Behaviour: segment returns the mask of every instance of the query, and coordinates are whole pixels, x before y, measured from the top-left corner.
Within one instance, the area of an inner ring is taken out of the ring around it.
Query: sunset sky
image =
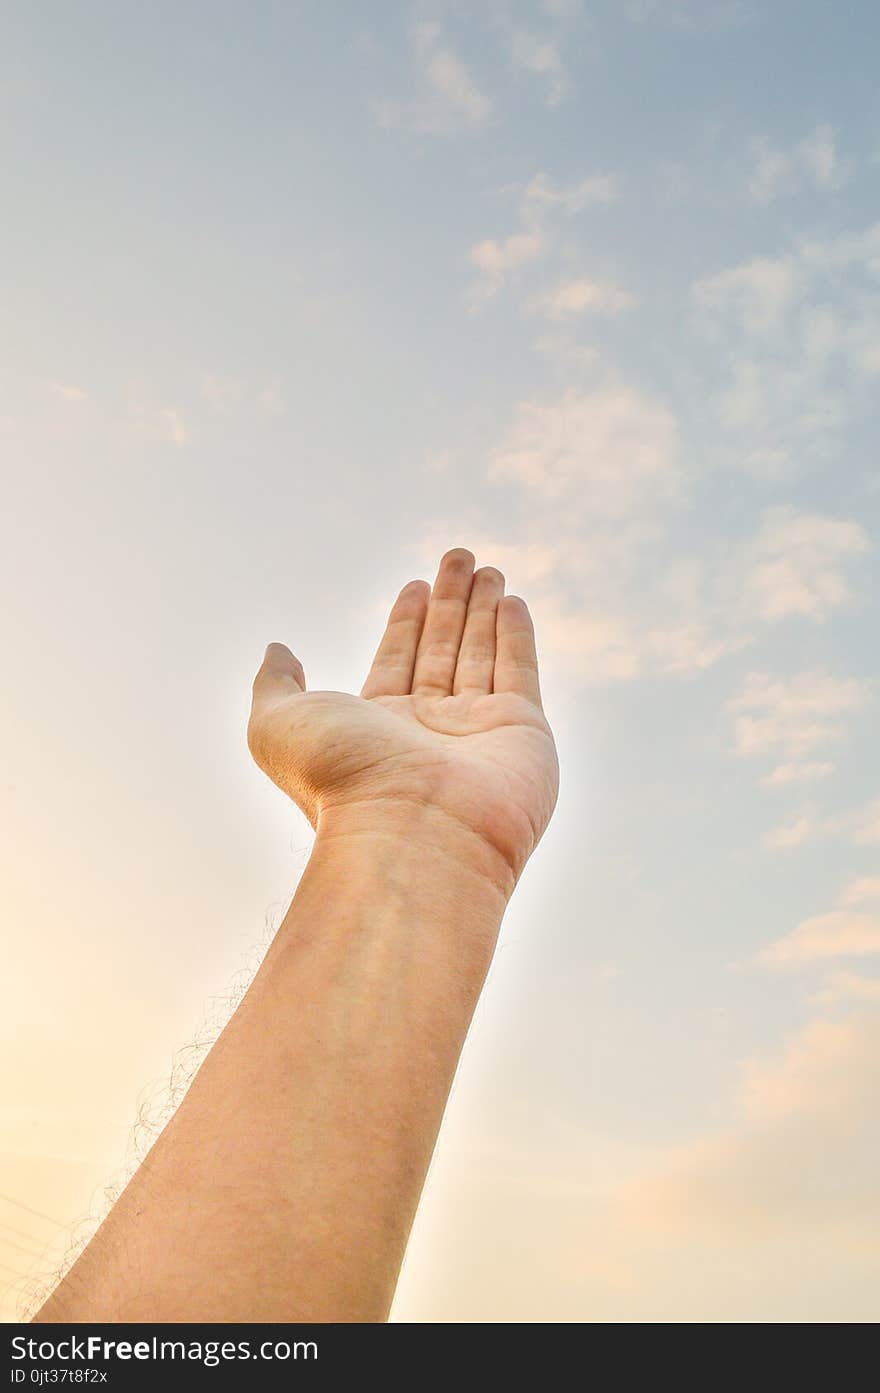
[[[221,1020],[289,902],[312,840],[308,823],[253,765],[244,742],[252,678],[270,639],[291,645],[313,687],[359,691],[392,599],[407,578],[432,578],[442,551],[465,545],[529,601],[536,622],[546,709],[560,746],[561,794],[554,820],[517,889],[456,1081],[392,1315],[398,1321],[828,1321],[880,1319],[880,786],[877,533],[880,522],[880,7],[855,0],[484,0],[468,4],[165,0],[151,4],[9,0],[0,52],[3,308],[0,357],[3,775],[0,1162],[0,1315],[12,1320],[123,1171],[138,1108],[163,1098],[174,1058]]]

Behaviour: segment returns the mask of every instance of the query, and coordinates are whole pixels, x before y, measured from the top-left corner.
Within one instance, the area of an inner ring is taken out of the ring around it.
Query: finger
[[[269,702],[291,694],[297,691],[304,692],[306,688],[306,680],[302,664],[286,645],[279,643],[270,643],[266,649],[263,662],[254,679],[253,688],[254,705]]]
[[[455,548],[442,557],[431,595],[415,661],[412,685],[412,694],[450,695],[466,616],[475,562],[473,554],[465,548]]]
[[[540,707],[541,702],[534,628],[527,605],[520,597],[506,596],[499,603],[497,615],[496,654],[493,689],[495,693],[516,693]]]
[[[453,693],[472,692],[488,694],[492,692],[496,652],[496,629],[498,603],[503,596],[505,580],[502,573],[493,567],[482,567],[475,571],[453,683]]]
[[[416,580],[404,586],[390,612],[386,627],[360,695],[365,698],[387,695],[406,695],[410,693],[416,652],[430,598],[430,586],[426,581]]]

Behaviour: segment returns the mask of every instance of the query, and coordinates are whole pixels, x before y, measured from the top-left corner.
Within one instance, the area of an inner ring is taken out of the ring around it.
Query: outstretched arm
[[[462,1044],[488,968],[506,902],[554,807],[558,774],[552,735],[541,710],[532,625],[524,602],[503,596],[503,577],[489,567],[475,572],[471,553],[459,549],[444,555],[433,590],[415,581],[401,591],[361,696],[305,690],[303,667],[283,645],[271,644],[256,680],[248,738],[257,762],[308,814],[318,835],[290,908],[246,995],[201,1067],[180,1107],[97,1233],[35,1318],[39,1321],[376,1321],[385,1319]]]

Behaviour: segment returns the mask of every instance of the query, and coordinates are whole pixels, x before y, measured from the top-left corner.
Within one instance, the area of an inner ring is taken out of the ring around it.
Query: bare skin
[[[317,835],[295,897],[255,979],[162,1135],[90,1243],[35,1317],[36,1321],[381,1321],[387,1317],[402,1258],[465,1034],[487,971],[506,904],[555,807],[559,774],[554,741],[541,706],[533,626],[524,601],[504,595],[504,577],[457,548],[442,557],[435,583],[411,581],[397,598],[361,695],[307,690],[301,662],[283,644],[270,644],[255,680],[247,741],[257,763],[307,813]]]

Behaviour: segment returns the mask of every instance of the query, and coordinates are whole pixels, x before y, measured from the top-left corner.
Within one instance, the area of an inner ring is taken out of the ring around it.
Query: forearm
[[[403,1253],[465,1034],[488,967],[509,890],[503,873],[482,863],[481,852],[424,812],[408,812],[406,836],[400,825],[330,824],[320,832],[290,909],[251,987],[204,1063],[183,1102],[100,1230],[41,1311],[37,1320],[381,1320],[387,1316]]]

